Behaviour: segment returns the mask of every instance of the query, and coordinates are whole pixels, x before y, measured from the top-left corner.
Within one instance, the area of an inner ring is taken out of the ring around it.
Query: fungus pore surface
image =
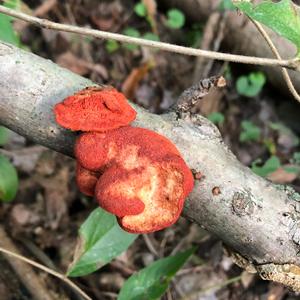
[[[179,217],[183,207],[185,199],[193,188],[194,182],[192,173],[182,158],[176,147],[166,138],[151,130],[128,126],[134,120],[136,113],[127,102],[125,97],[114,89],[115,88],[88,88],[69,97],[54,107],[57,122],[63,127],[73,130],[87,131],[78,136],[75,146],[75,156],[77,160],[76,180],[80,191],[89,196],[94,196],[102,208],[117,216],[120,226],[128,232],[137,233],[145,233],[160,230],[174,223]]]

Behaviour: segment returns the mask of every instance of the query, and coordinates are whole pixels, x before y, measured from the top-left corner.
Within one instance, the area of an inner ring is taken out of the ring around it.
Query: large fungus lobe
[[[89,87],[68,97],[63,102],[56,104],[54,110],[57,123],[66,128],[76,131],[98,131],[103,132],[127,125],[134,120],[136,116],[136,112],[128,103],[124,95],[111,87]]]
[[[185,199],[193,188],[194,182],[192,173],[182,158],[176,147],[165,137],[155,132],[142,128],[128,126],[135,119],[136,113],[123,95],[111,87],[101,88],[92,87],[79,92],[67,98],[63,102],[56,105],[54,109],[57,122],[67,129],[85,131],[77,139],[75,147],[75,154],[77,161],[76,178],[78,186],[81,192],[89,196],[95,196],[100,206],[109,212],[116,215],[122,228],[132,233],[145,233],[160,230],[174,223],[179,217],[183,207]]]
[[[75,155],[80,165],[84,168],[102,173],[95,187],[95,196],[100,206],[119,217],[119,223],[126,230],[130,232],[153,232],[164,228],[174,223],[178,218],[182,210],[185,199],[193,187],[193,176],[175,146],[166,138],[152,131],[145,129],[126,126],[106,133],[84,133],[78,138],[75,148]]]

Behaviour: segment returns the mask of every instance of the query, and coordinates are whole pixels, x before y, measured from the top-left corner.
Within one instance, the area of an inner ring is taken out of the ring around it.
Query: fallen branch
[[[220,238],[229,247],[236,262],[249,270],[256,271],[264,278],[281,282],[295,289],[300,290],[299,268],[300,264],[299,249],[300,240],[299,217],[299,204],[300,196],[291,189],[280,186],[276,186],[252,173],[250,169],[242,165],[224,144],[216,127],[203,117],[195,116],[198,126],[178,118],[175,113],[160,116],[151,114],[140,108],[135,106],[139,116],[133,125],[151,129],[162,134],[174,142],[182,154],[190,168],[202,176],[196,183],[195,188],[185,206],[184,216],[203,227]],[[0,41],[0,123],[38,143],[68,155],[72,155],[75,134],[59,127],[54,121],[53,106],[67,96],[87,86],[95,85],[94,83],[60,67],[49,61]]]
[[[241,55],[235,55],[224,53],[211,51],[192,48],[161,42],[148,40],[141,38],[137,38],[115,33],[85,28],[69,25],[57,23],[44,19],[28,15],[12,9],[10,9],[0,5],[0,13],[8,15],[47,29],[69,32],[101,39],[110,39],[125,43],[129,43],[161,50],[192,56],[200,56],[211,59],[227,61],[238,63],[250,64],[266,66],[280,66],[294,70],[298,70],[299,66],[299,60],[297,59],[281,60],[265,58],[245,56]]]

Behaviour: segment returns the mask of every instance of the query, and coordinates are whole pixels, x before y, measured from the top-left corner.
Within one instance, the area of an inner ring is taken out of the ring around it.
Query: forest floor
[[[300,131],[299,114],[300,108],[294,100],[281,94],[268,84],[268,79],[254,67],[249,69],[242,65],[203,61],[192,57],[151,50],[131,45],[124,45],[111,41],[96,40],[66,33],[41,29],[17,20],[14,26],[20,34],[22,44],[29,50],[97,83],[110,84],[123,92],[128,98],[152,112],[160,114],[168,110],[176,101],[181,92],[202,78],[223,73],[227,81],[227,88],[207,98],[199,105],[198,110],[217,124],[226,143],[241,162],[274,182],[292,185],[296,190],[300,191],[299,169],[300,161],[299,135]],[[75,183],[75,164],[74,160],[35,144],[11,132],[9,141],[3,148],[17,168],[20,180],[20,187],[15,201],[0,206],[1,222],[12,241],[24,255],[63,272],[72,260],[79,227],[96,205],[95,201],[80,194]],[[197,247],[195,258],[176,274],[164,299],[198,299],[205,300],[220,299],[224,300],[245,299],[300,299],[297,295],[280,285],[261,280],[257,275],[248,273],[233,264],[232,260],[224,254],[221,241],[196,225],[182,218],[176,224],[162,231],[139,237],[126,253],[93,274],[74,280],[94,299],[115,299],[124,281],[134,272],[160,258],[187,248],[192,245]],[[79,1],[45,1],[48,5],[41,5],[41,0],[24,1],[24,9],[54,21],[114,32],[122,32],[134,36],[142,36],[187,46],[200,47],[205,31],[205,24],[194,24],[186,20],[184,25],[173,28],[168,17],[168,8],[159,5],[148,17],[139,16],[134,10],[135,1]],[[5,259],[1,258],[0,265],[8,271],[0,273],[0,299],[32,299],[25,284],[15,278]],[[43,280],[47,289],[55,291],[58,299],[79,299],[61,282],[44,273],[35,270]],[[221,36],[218,50],[223,52]],[[208,40],[215,37],[207,35]],[[152,1],[145,1],[151,6]]]

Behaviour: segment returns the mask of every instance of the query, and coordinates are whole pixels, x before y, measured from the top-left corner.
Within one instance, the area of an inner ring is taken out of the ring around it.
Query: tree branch
[[[161,42],[132,37],[120,34],[85,28],[57,23],[44,19],[28,15],[0,5],[0,13],[14,17],[38,26],[43,28],[74,33],[87,36],[91,36],[95,38],[110,39],[125,43],[131,43],[137,45],[186,55],[195,56],[200,56],[211,59],[227,61],[238,63],[250,64],[266,66],[279,66],[295,70],[299,70],[299,61],[296,57],[295,59],[281,60],[246,56],[240,55],[236,55],[211,51],[192,48]]]
[[[160,116],[149,113],[134,105],[139,114],[133,125],[150,129],[162,134],[176,144],[190,168],[203,175],[196,183],[194,189],[185,205],[184,216],[203,227],[221,239],[229,247],[234,250],[233,255],[238,263],[250,270],[256,270],[264,278],[282,282],[295,289],[300,290],[299,268],[300,264],[299,249],[300,251],[299,204],[300,196],[291,189],[276,186],[252,173],[250,169],[242,165],[224,144],[216,127],[206,119],[196,115],[198,126],[178,118],[175,113]],[[0,41],[0,123],[36,142],[68,155],[72,155],[75,133],[63,129],[54,122],[53,109],[54,104],[84,87],[96,84],[60,67],[49,61]]]

